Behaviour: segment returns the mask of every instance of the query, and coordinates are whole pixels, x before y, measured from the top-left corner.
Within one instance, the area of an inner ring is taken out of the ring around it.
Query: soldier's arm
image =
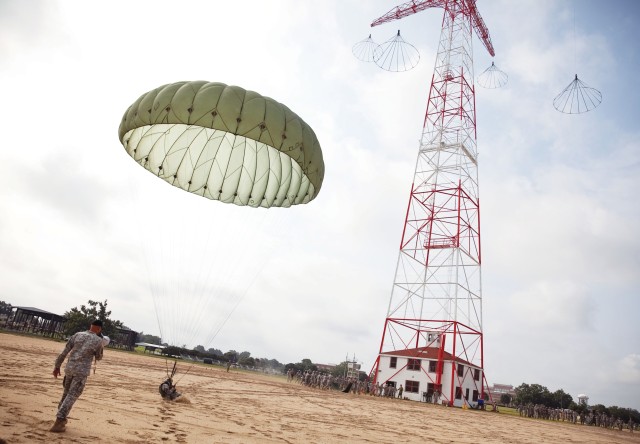
[[[58,355],[57,359],[56,359],[54,367],[56,368],[60,368],[64,360],[73,347],[75,339],[75,335],[73,335],[68,341],[65,347],[62,352]]]
[[[102,345],[96,350],[95,355],[95,357],[96,361],[101,360],[103,357],[103,349]]]

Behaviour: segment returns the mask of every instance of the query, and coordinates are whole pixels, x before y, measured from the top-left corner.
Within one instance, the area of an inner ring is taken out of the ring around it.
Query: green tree
[[[7,315],[7,316],[11,314],[13,308],[11,304],[4,301],[0,301],[0,315]]]
[[[511,395],[505,393],[500,396],[500,404],[502,405],[509,406],[511,403],[512,398]]]
[[[223,352],[221,350],[214,348],[209,348],[207,351],[210,355],[223,356]]]
[[[347,371],[347,363],[348,362],[344,361],[334,367],[331,372],[332,376],[337,377],[343,377],[346,375]]]
[[[561,388],[551,395],[552,401],[551,405],[547,405],[550,407],[559,408],[569,408],[573,402],[571,395],[567,394]]]
[[[204,346],[200,345],[197,345],[194,349],[194,351],[201,353],[205,353],[206,350],[205,350]]]
[[[142,342],[150,344],[162,345],[161,337],[157,336],[148,334],[143,334],[145,333],[141,332],[138,335],[136,343],[137,342]]]
[[[238,364],[246,366],[253,367],[255,366],[255,359],[252,357],[242,357],[238,359]]]
[[[184,348],[175,346],[167,346],[162,350],[162,354],[167,356],[174,357],[180,357],[181,355],[186,354],[186,350]]]
[[[525,405],[530,403],[533,404],[541,404],[550,406],[553,401],[552,395],[547,388],[539,384],[530,384],[523,383],[514,389],[516,394],[515,403]]]
[[[303,371],[308,371],[306,370],[315,371],[317,370],[317,366],[313,364],[313,363],[310,359],[306,358],[301,360],[300,365]]]
[[[295,369],[297,371],[301,371],[303,372],[308,370],[312,371],[316,371],[317,370],[317,366],[309,359],[303,359],[301,362],[297,363],[290,363],[284,366],[283,372],[285,372],[285,373],[291,368]]]
[[[265,369],[266,368],[270,368],[276,371],[278,371],[282,372],[285,366],[275,359],[272,359],[262,358],[261,361]]]
[[[606,414],[608,417],[610,414],[609,409],[602,404],[597,404],[592,406],[591,405],[591,409],[596,412]]]
[[[233,362],[234,363],[238,361],[238,352],[237,352],[234,350],[230,350],[223,354],[225,359],[229,362]]]
[[[124,326],[122,322],[110,319],[111,311],[106,309],[108,304],[107,299],[103,302],[89,300],[87,305],[81,305],[80,308],[75,307],[63,314],[66,320],[63,326],[63,331],[65,335],[69,336],[80,331],[87,330],[92,322],[97,319],[103,321],[102,333],[108,336],[113,336],[118,328],[123,328]]]

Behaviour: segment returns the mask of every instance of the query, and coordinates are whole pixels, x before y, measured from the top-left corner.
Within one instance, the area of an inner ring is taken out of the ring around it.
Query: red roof
[[[438,360],[439,348],[435,347],[421,347],[417,348],[406,349],[384,352],[380,355],[394,356],[407,357],[417,359]],[[471,366],[480,368],[478,366],[458,357],[454,358],[449,352],[443,351],[443,361],[456,361]]]

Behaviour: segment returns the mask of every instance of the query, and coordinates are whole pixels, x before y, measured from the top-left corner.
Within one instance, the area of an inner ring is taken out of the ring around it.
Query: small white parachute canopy
[[[142,95],[126,111],[119,128],[119,139],[130,156],[144,168],[176,187],[207,198],[237,205],[255,207],[285,207],[307,203],[316,197],[321,187],[324,175],[324,166],[321,148],[314,132],[303,120],[284,105],[272,99],[236,86],[202,81],[192,81],[167,84]]]

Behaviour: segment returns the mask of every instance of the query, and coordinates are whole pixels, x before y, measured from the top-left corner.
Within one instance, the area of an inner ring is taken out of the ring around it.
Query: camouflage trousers
[[[82,393],[85,387],[87,376],[79,376],[65,375],[63,381],[63,388],[64,388],[62,397],[58,405],[58,411],[56,417],[59,419],[66,419],[73,405]]]

